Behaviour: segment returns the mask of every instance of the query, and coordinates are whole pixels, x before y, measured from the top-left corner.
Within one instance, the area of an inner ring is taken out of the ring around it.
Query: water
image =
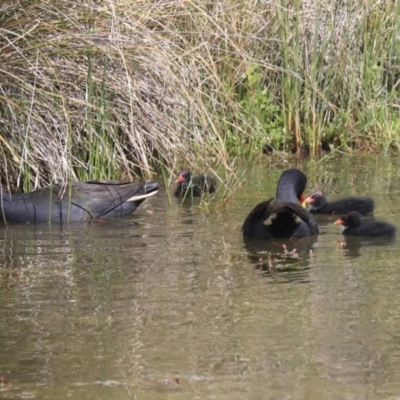
[[[274,195],[277,180],[285,164],[261,164],[248,168],[242,187],[226,207],[216,207],[204,213],[197,202],[179,207],[175,200],[170,205],[165,191],[143,204],[132,216],[89,225],[73,224],[66,226],[29,225],[1,227],[0,232],[0,398],[9,399],[252,399],[400,399],[400,272],[398,240],[345,240],[330,216],[319,218],[321,233],[316,240],[303,240],[283,250],[278,240],[268,247],[244,242],[239,230],[244,218],[255,204]],[[318,164],[292,163],[306,172],[309,178],[308,192],[317,187],[326,191],[333,198],[352,194],[373,196],[376,203],[375,218],[388,220],[400,227],[400,162],[396,159],[377,157],[356,157],[329,161]]]

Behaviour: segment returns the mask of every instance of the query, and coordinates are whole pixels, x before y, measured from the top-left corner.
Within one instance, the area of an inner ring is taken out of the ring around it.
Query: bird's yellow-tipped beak
[[[304,193],[300,196],[300,203],[303,208],[306,208],[306,199]]]

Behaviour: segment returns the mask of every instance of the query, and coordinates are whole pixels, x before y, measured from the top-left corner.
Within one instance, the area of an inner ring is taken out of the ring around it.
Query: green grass
[[[234,175],[235,157],[251,160],[267,151],[306,152],[319,158],[323,143],[333,151],[400,151],[399,123],[400,37],[400,4],[396,2],[370,2],[355,0],[318,2],[289,0],[277,3],[258,1],[253,2],[192,0],[188,1],[113,1],[99,5],[87,0],[79,3],[57,0],[42,2],[23,0],[16,4],[10,1],[0,6],[0,41],[2,62],[0,67],[1,169],[4,184],[11,190],[28,190],[56,181],[95,179],[99,178],[130,179],[162,175],[167,183],[173,181],[176,173],[182,166],[207,173],[214,171],[220,181],[225,201],[241,178]]]

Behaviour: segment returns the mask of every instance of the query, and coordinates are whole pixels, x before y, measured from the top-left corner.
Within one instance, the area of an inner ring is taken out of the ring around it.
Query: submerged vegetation
[[[2,182],[12,189],[29,189],[53,181],[75,179],[115,178],[161,174],[166,178],[185,166],[213,173],[213,166],[223,166],[225,171],[232,171],[232,161],[237,156],[251,157],[276,150],[299,152],[305,150],[316,157],[323,150],[369,149],[386,151],[400,147],[400,39],[399,2],[353,0],[320,2],[289,0],[275,3],[263,1],[155,0],[132,1],[58,0],[45,1],[21,0],[1,2],[0,14],[1,73],[0,77],[1,169]]]

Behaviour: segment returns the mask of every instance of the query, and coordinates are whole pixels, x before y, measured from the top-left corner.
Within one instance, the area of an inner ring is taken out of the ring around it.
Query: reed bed
[[[130,179],[135,176],[163,175],[169,181],[181,166],[225,176],[220,180],[235,182],[235,157],[251,158],[273,151],[307,152],[317,157],[323,149],[348,151],[355,149],[391,151],[400,148],[399,135],[400,30],[398,2],[354,0],[316,2],[295,0],[272,1],[144,0],[75,1],[51,0],[44,2],[21,0],[3,2],[0,6],[0,108],[1,178],[10,190],[28,190],[55,181],[107,178]]]

